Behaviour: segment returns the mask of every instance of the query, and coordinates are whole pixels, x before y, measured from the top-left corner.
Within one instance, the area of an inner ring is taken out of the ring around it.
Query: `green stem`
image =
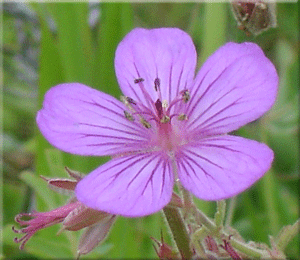
[[[213,221],[202,212],[195,207],[193,209],[194,216],[195,214],[196,222],[201,225],[205,225],[210,231],[215,232],[217,228]]]
[[[217,228],[220,229],[223,227],[224,218],[225,216],[226,204],[225,200],[221,200],[217,201],[217,212],[216,210],[214,221]]]
[[[276,187],[278,187],[276,184],[276,178],[275,180],[273,169],[272,171],[272,167],[265,175],[262,179],[261,183],[263,187],[262,191],[263,193],[263,198],[265,202],[265,206],[267,211],[269,222],[268,220],[269,228],[272,233],[272,235],[276,234],[280,229],[280,224],[279,216],[280,214],[276,205],[277,203],[276,199],[277,195]],[[263,118],[260,122],[260,140],[264,143],[268,144],[268,140],[266,131],[267,121],[266,123],[267,118]]]
[[[227,214],[225,222],[225,227],[229,227],[231,225],[234,213],[234,211],[236,204],[236,197],[232,197],[229,201],[229,205],[228,207]]]
[[[263,250],[260,250],[247,245],[244,243],[237,240],[233,238],[230,239],[230,244],[235,248],[241,252],[247,255],[247,257],[254,258],[262,258],[266,255]]]
[[[168,206],[163,209],[163,211],[165,216],[171,230],[174,240],[183,259],[191,259],[193,254],[190,247],[190,240],[188,232],[179,210],[179,209],[172,207],[168,207]]]

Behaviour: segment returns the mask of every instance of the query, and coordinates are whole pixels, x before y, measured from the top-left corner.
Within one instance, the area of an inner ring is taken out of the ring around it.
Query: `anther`
[[[166,123],[170,122],[170,117],[165,115],[164,115],[160,121],[162,123]]]
[[[168,103],[167,100],[163,100],[162,103],[162,107],[166,109],[168,107]]]
[[[136,78],[138,79],[134,79],[134,83],[137,84],[144,81],[144,79],[142,78]]]
[[[121,98],[120,98],[123,103],[127,106],[129,104],[137,105],[136,104],[136,103],[132,98],[125,96],[121,96]]]
[[[182,94],[182,96],[184,103],[187,103],[190,99],[190,94],[188,90],[184,90],[179,93]]]
[[[181,114],[178,116],[178,120],[183,121],[188,119],[187,115],[183,114]]]
[[[162,103],[158,98],[157,101],[156,100],[155,105],[159,118],[161,118],[162,114],[163,114],[163,110]]]
[[[129,120],[130,121],[134,121],[135,119],[134,118],[129,112],[125,111],[124,112],[125,118]]]
[[[132,99],[133,98],[127,97],[126,98],[129,104],[130,103],[131,104],[136,105],[136,102]]]
[[[147,129],[151,128],[151,124],[148,122],[143,118],[140,119],[140,120],[144,127],[148,128]]]
[[[158,78],[157,77],[154,81],[154,86],[156,91],[158,91],[160,88],[160,79]]]
[[[126,97],[124,96],[120,96],[120,98],[121,102],[125,104],[126,105],[128,105],[128,102]]]

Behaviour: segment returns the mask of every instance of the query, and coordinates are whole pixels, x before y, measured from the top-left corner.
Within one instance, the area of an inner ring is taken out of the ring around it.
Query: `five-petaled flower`
[[[57,148],[70,153],[89,156],[113,156],[110,161],[96,169],[78,183],[75,191],[78,200],[90,207],[99,210],[130,217],[144,216],[160,210],[170,201],[175,180],[180,180],[182,186],[200,199],[209,200],[218,200],[233,196],[247,189],[270,168],[274,153],[263,143],[227,134],[258,118],[271,108],[277,93],[278,77],[274,66],[255,43],[228,43],[216,51],[205,63],[194,78],[197,54],[192,39],[184,32],[175,28],[165,28],[148,30],[137,28],[130,32],[117,47],[115,58],[115,69],[119,85],[124,95],[121,102],[104,93],[78,83],[61,84],[50,89],[46,94],[42,109],[38,112],[37,121],[40,130],[46,139]]]

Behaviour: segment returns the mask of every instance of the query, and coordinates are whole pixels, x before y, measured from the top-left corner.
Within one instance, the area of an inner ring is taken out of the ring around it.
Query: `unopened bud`
[[[232,6],[233,13],[238,23],[239,29],[244,30],[248,36],[252,35],[257,35],[266,30],[273,27],[276,27],[276,11],[275,2],[271,2],[267,0],[232,0],[231,4]]]

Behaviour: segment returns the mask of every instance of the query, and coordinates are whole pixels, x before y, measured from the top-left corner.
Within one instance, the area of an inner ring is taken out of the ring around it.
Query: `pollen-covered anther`
[[[148,129],[151,128],[151,124],[143,118],[141,118],[140,121],[143,125],[145,127]]]
[[[125,96],[121,96],[120,99],[126,106],[135,105],[136,105],[136,101],[129,97]]]
[[[125,118],[129,120],[130,121],[134,121],[135,120],[133,116],[133,115],[126,111],[124,111]]]
[[[162,103],[162,107],[166,109],[167,107],[168,109],[168,104],[167,100],[163,100]]]
[[[181,114],[178,116],[178,120],[183,121],[187,120],[188,119],[187,115],[183,114]]]
[[[123,104],[127,106],[128,104],[128,102],[126,96],[120,96],[120,99]]]
[[[183,102],[186,103],[190,100],[190,92],[188,90],[184,90],[180,92],[182,95]]]
[[[170,117],[165,115],[161,118],[160,122],[163,123],[168,123],[170,121]]]

